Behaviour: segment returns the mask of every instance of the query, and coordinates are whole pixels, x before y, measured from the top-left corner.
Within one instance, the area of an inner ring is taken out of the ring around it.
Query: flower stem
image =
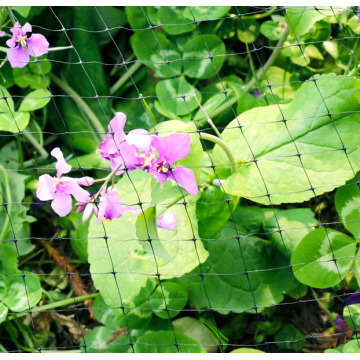
[[[69,49],[73,49],[73,47],[71,44],[70,46],[58,47],[49,48],[48,51],[49,52],[60,51]]]
[[[218,137],[221,139],[221,135],[219,131],[216,127],[215,125],[202,106],[197,98],[196,94],[194,94],[195,99],[197,102],[201,110],[206,118],[208,122],[214,130]]]
[[[83,301],[95,298],[100,294],[98,293],[94,293],[96,294],[90,294],[82,296],[70,298],[68,299],[62,300],[48,304],[32,308],[32,312],[41,312],[54,309],[60,307],[71,305],[78,302],[83,302]],[[8,316],[7,320],[12,320],[16,318],[21,317],[28,315],[28,311],[16,314],[15,314]]]
[[[5,186],[6,198],[3,197],[3,203],[7,203],[7,208],[3,207],[5,212],[5,219],[3,224],[2,227],[0,235],[0,239],[4,239],[9,222],[9,218],[11,214],[12,202],[10,187],[9,177],[7,173],[7,171],[0,163],[0,169],[2,170],[4,179],[5,181]]]
[[[39,153],[41,159],[45,159],[49,156],[47,151],[43,148],[33,136],[33,135],[24,131],[23,134]]]
[[[273,6],[269,11],[263,13],[255,14],[241,17],[245,20],[256,19],[260,19],[266,17],[270,15],[276,10],[277,6]]]
[[[13,24],[14,26],[16,22],[16,20],[14,16],[10,6],[6,6],[7,11],[10,18]]]
[[[156,118],[155,117],[151,110],[142,94],[140,94],[141,99],[152,121],[154,126],[158,125],[157,124]]]
[[[100,122],[95,114],[85,101],[77,94],[75,90],[72,89],[69,85],[52,73],[48,73],[52,81],[66,93],[71,96],[73,100],[78,106],[86,114],[96,130],[101,139],[103,139],[105,133],[103,125]]]
[[[229,159],[231,168],[231,172],[234,173],[236,170],[236,162],[234,157],[229,147],[226,143],[226,142],[219,138],[213,135],[201,132],[200,131],[200,136],[202,139],[210,141],[220,146],[225,152]]]
[[[110,89],[110,95],[113,95],[120,87],[124,85],[129,78],[141,67],[142,63],[139,61],[131,65],[127,70],[118,80]]]

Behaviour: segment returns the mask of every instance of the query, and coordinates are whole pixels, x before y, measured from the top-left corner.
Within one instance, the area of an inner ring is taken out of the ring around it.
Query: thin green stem
[[[328,314],[329,318],[329,320],[332,324],[333,326],[335,323],[335,319],[333,315],[320,300],[312,287],[310,287],[312,294],[318,305]]]
[[[40,155],[40,159],[46,159],[49,155],[48,153],[39,143],[33,136],[33,135],[24,131],[23,134],[39,153]]]
[[[49,47],[48,52],[63,51],[61,50],[73,49],[73,46],[71,45],[70,46],[56,47],[50,48]]]
[[[263,13],[250,15],[241,17],[243,20],[260,19],[268,16],[272,14],[272,13],[276,11],[277,7],[278,6],[274,6],[268,11]]]
[[[10,6],[6,6],[7,11],[10,18],[13,24],[14,26],[16,22],[16,20],[13,14]]]
[[[98,293],[94,293],[96,294],[91,294],[62,300],[48,304],[37,307],[32,308],[32,312],[41,312],[54,309],[56,308],[68,306],[73,304],[76,303],[95,298],[100,294]],[[15,314],[8,316],[7,320],[11,320],[20,317],[26,316],[29,312],[24,312],[22,313]]]
[[[141,99],[145,107],[148,112],[151,119],[155,127],[157,124],[157,122],[155,117],[147,103],[145,99],[142,95],[141,93],[140,95]]]
[[[87,116],[98,133],[99,137],[103,140],[105,132],[103,126],[95,114],[85,101],[77,94],[75,90],[72,89],[69,85],[52,73],[49,74],[52,81],[66,93],[71,96],[72,99],[78,106]]]
[[[21,139],[18,137],[16,137],[17,144],[18,150],[19,164],[19,168],[20,170],[24,168],[24,157],[23,152]]]
[[[231,150],[227,144],[221,139],[213,135],[201,132],[200,131],[200,136],[202,139],[210,141],[220,146],[225,152],[229,159],[231,168],[231,172],[234,173],[236,170],[236,162]]]
[[[4,224],[2,224],[1,228],[0,239],[5,239],[6,230],[9,223],[9,218],[11,213],[12,205],[12,200],[10,188],[10,184],[9,177],[5,168],[0,164],[0,170],[2,170],[5,182],[5,185],[6,199],[2,199],[4,203],[7,203],[7,207],[2,207],[6,213],[5,214],[5,220]]]
[[[131,75],[132,76],[142,65],[143,64],[139,61],[131,65],[127,70],[118,80],[110,89],[110,95],[112,95],[122,86],[127,82]]]

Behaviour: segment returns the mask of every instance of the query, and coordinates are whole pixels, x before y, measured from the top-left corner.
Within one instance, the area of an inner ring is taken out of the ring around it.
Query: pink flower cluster
[[[110,161],[114,176],[119,175],[126,171],[131,172],[137,170],[142,170],[152,174],[154,178],[163,184],[169,179],[173,180],[191,194],[198,194],[198,189],[194,173],[186,167],[174,167],[175,163],[189,155],[191,139],[189,134],[171,134],[166,138],[151,134],[143,129],[131,130],[127,136],[123,131],[126,120],[126,115],[122,113],[116,113],[115,117],[109,122],[109,131],[106,138],[100,145],[99,150],[103,158]],[[56,168],[57,172],[56,178],[46,174],[40,176],[36,196],[43,201],[51,201],[52,208],[61,217],[68,215],[72,209],[72,195],[77,201],[77,211],[83,213],[83,222],[87,221],[94,212],[99,224],[105,219],[110,220],[121,217],[125,212],[131,212],[137,216],[142,212],[130,206],[124,206],[115,188],[111,187],[106,189],[107,180],[96,195],[90,196],[89,192],[80,186],[92,186],[95,180],[89,177],[73,178],[62,175],[69,173],[72,168],[65,160],[60,148],[54,148],[51,153],[57,160]],[[167,211],[157,219],[157,226],[167,230],[175,230],[177,223],[177,219],[174,213]]]

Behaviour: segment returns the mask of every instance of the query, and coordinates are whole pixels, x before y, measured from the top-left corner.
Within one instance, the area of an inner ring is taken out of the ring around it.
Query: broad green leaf
[[[157,230],[156,219],[156,207],[150,207],[139,214],[137,218],[136,225],[136,234],[139,240],[141,245],[145,252],[156,257],[161,257],[165,259],[170,260],[169,255],[163,245],[162,241],[159,237]]]
[[[168,319],[177,316],[180,312],[185,306],[188,300],[188,294],[185,288],[177,283],[169,281],[165,281],[167,282],[162,282],[162,286],[159,285],[151,296],[149,302],[150,306],[153,310],[154,314],[163,319]],[[171,310],[169,311],[165,311],[166,308]]]
[[[102,326],[98,326],[93,328],[91,332],[85,336],[84,340],[84,344],[86,344],[86,352],[91,353],[103,353],[109,346],[109,342],[108,344],[109,339],[116,335],[114,329]],[[128,341],[128,336],[127,339]]]
[[[122,306],[122,302],[128,302],[139,293],[140,289],[146,284],[147,279],[148,267],[145,259],[141,256],[142,250],[136,236],[136,216],[129,212],[124,214],[122,218],[116,219],[103,225],[97,225],[95,216],[90,220],[88,240],[88,260],[90,264],[90,269],[95,288],[99,290],[104,300],[109,306],[118,307]],[[104,239],[105,233],[108,238]],[[117,274],[112,274],[114,270]]]
[[[118,308],[114,308],[107,306],[100,294],[100,296],[96,297],[95,299],[92,307],[94,316],[95,316],[96,320],[103,324],[108,328],[113,328],[111,329],[115,330],[119,328],[117,321],[122,315],[122,310]]]
[[[0,113],[0,131],[5,131],[15,133],[17,133],[25,129],[29,122],[30,118],[30,114],[26,112],[9,112],[7,113]]]
[[[157,83],[156,88],[156,94],[158,98],[160,103],[164,108],[169,110],[177,115],[186,115],[193,111],[198,105],[193,95],[195,94],[200,102],[201,100],[201,95],[199,91],[194,87],[183,77],[181,77],[174,79],[169,79],[163,80]]]
[[[360,189],[358,184],[356,184],[356,177],[348,182],[345,186],[338,188],[335,195],[335,206],[340,218],[346,229],[352,233],[356,239],[360,239]]]
[[[360,288],[360,254],[357,254],[355,259],[354,270],[355,275],[357,282]]]
[[[12,276],[17,275],[18,271],[17,267],[18,257],[17,251],[12,247],[8,245],[2,244],[1,243],[0,250],[0,273],[6,276]]]
[[[156,71],[155,75],[159,77],[168,78],[172,78],[180,74],[182,65],[182,61],[174,61],[169,64],[166,64],[166,58],[169,61],[181,59],[181,56],[177,49],[172,42],[167,39],[165,35],[157,31],[152,32],[151,30],[148,31],[141,31],[137,32],[131,37],[130,42],[132,48],[138,60],[140,60],[147,66]]]
[[[214,338],[214,336],[202,322],[192,317],[183,317],[178,319],[173,322],[174,331],[185,335],[190,337],[195,340],[204,347],[207,353],[213,353],[217,352],[218,347],[218,343],[217,338]]]
[[[300,282],[306,285],[318,288],[325,288],[334,286],[344,279],[350,270],[354,261],[356,244],[354,240],[346,235],[335,230],[320,228],[314,230],[304,237],[295,250],[291,259],[295,276]],[[336,258],[336,264],[332,259]]]
[[[321,11],[312,6],[310,7],[290,7],[286,9],[286,23],[288,24],[290,32],[298,36],[306,34],[316,22],[320,20],[330,16],[334,16],[338,11],[341,11],[341,7],[336,7],[335,11],[329,6],[322,6]],[[344,9],[347,7],[343,7]]]
[[[353,340],[352,340],[345,344],[341,350],[342,353],[360,353],[360,349],[359,340],[357,339]]]
[[[7,316],[8,310],[8,309],[1,301],[0,303],[0,324],[4,321],[5,321]]]
[[[240,115],[227,125],[221,136],[231,149],[238,164],[238,170],[228,178],[224,185],[225,191],[231,194],[244,197],[263,204],[275,204],[306,201],[316,195],[330,191],[346,182],[360,167],[360,148],[358,150],[357,128],[360,132],[359,117],[360,81],[351,78],[337,77],[332,74],[316,77],[316,87],[313,81],[304,83],[297,91],[292,102],[280,106],[282,115],[277,104],[253,109]],[[224,165],[228,165],[229,161],[221,148],[216,144],[213,154],[214,165],[221,165],[216,168],[218,174],[225,177],[229,174]],[[332,151],[343,148],[342,142],[348,148],[347,155],[342,151]],[[302,156],[300,161],[294,143]],[[253,153],[258,163],[251,162]],[[240,123],[243,127],[242,131],[236,129]],[[285,127],[283,117],[288,120]],[[328,112],[333,114],[330,119]],[[244,164],[243,159],[249,161]]]
[[[26,18],[28,15],[31,9],[31,6],[11,6],[11,9],[15,11],[23,17]]]
[[[354,305],[349,305],[345,307],[344,306],[343,315],[344,319],[347,324],[351,329],[358,330],[360,329],[360,304],[352,304]]]
[[[125,6],[125,12],[129,23],[132,29],[143,29],[149,27],[149,24],[141,8],[136,6]]]
[[[0,89],[0,96],[1,94],[0,101],[0,113],[4,113],[13,112],[15,111],[14,106],[14,101],[11,96],[8,90],[1,86]]]
[[[193,271],[191,276],[180,278],[176,281],[186,284],[189,294],[189,303],[197,309],[207,309],[209,306],[207,298],[211,299],[211,307],[224,315],[230,312],[254,312],[254,300],[258,308],[258,313],[264,309],[261,307],[279,303],[283,300],[283,292],[294,286],[294,280],[291,271],[288,267],[289,263],[287,259],[277,251],[270,242],[244,233],[238,225],[236,233],[234,224],[229,222],[217,236],[215,240],[205,242],[209,255],[208,259],[202,266],[201,272],[210,275],[204,276],[204,285],[198,275],[201,269],[197,268]],[[245,265],[248,272],[249,282],[245,273]],[[238,242],[236,236],[240,237]],[[207,295],[204,294],[205,288]]]
[[[183,52],[184,64],[184,74],[192,78],[205,79],[213,77],[220,71],[225,60],[226,48],[222,40],[216,35],[202,35],[190,39],[184,46]],[[211,59],[208,57],[210,56],[214,57]]]
[[[262,80],[260,83],[263,87],[265,95],[269,103],[272,104],[283,103],[293,99],[294,97],[295,91],[298,84],[293,82],[292,74],[279,67],[273,66],[266,71],[266,79]],[[271,86],[271,90],[266,86],[270,84]]]
[[[264,216],[263,226],[268,238],[272,240],[277,249],[286,256],[291,256],[302,238],[312,231],[317,224],[314,214],[310,209],[299,209],[275,210],[275,215],[273,210],[267,210]],[[281,236],[278,231],[281,230]]]
[[[229,6],[191,6],[187,8],[186,8],[183,14],[183,16],[192,21],[197,20],[195,21],[206,20],[211,20],[220,18],[227,14],[231,7]]]
[[[204,189],[196,205],[196,211],[198,222],[200,237],[206,239],[213,239],[221,229],[225,226],[235,209],[239,201],[238,197],[230,201],[231,196],[226,195],[220,188],[211,185]]]
[[[257,349],[252,348],[248,348],[245,347],[241,348],[231,351],[231,353],[266,353],[262,351]]]
[[[148,333],[140,337],[137,341],[135,345],[135,353],[140,353],[204,353],[205,352],[202,346],[193,339],[187,336],[180,333],[169,331],[158,331]],[[178,343],[178,349],[175,345],[175,343]]]
[[[246,44],[252,43],[256,40],[260,33],[260,26],[258,22],[254,20],[245,20],[238,22],[238,25],[237,36],[240,41]]]
[[[292,325],[286,325],[282,327],[282,328],[275,336],[276,345],[281,348],[284,349],[289,349],[297,351],[299,351],[305,346],[306,342],[306,340],[304,334],[298,329]]]
[[[49,103],[50,99],[50,91],[42,89],[38,89],[28,94],[21,103],[20,107],[19,107],[18,111],[21,112],[36,111],[34,110],[40,109],[44,107]]]
[[[5,278],[1,274],[0,287],[0,300],[11,310],[17,312],[28,310],[38,303],[41,299],[42,291],[41,285],[36,275],[29,272],[24,272],[25,276],[24,278],[20,276],[18,277],[11,277]],[[25,278],[25,284],[23,283]]]
[[[260,28],[260,32],[266,37],[270,40],[279,40],[283,34],[285,30],[285,29],[282,25],[271,20],[268,20],[261,24]]]
[[[31,62],[23,68],[13,68],[13,75],[15,83],[20,87],[25,88],[29,86],[34,89],[38,89],[45,88],[50,84],[50,80],[47,74],[51,71],[51,63],[45,59],[40,58],[40,61],[37,63]]]
[[[196,28],[196,25],[183,16],[183,12],[187,8],[183,6],[161,6],[158,14],[159,20],[161,24],[167,24],[162,26],[165,32],[171,35],[177,35],[185,33],[192,31]]]

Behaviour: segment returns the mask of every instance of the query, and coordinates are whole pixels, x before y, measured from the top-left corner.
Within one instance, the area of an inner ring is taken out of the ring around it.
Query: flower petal
[[[89,219],[93,212],[95,204],[93,203],[88,203],[85,208],[83,214],[82,218],[82,222],[84,223]]]
[[[169,145],[169,150],[166,156],[167,156],[167,161],[172,165],[178,160],[182,159],[188,156],[190,152],[191,148],[191,138],[189,134],[183,134],[177,133],[175,134],[170,134],[166,139]]]
[[[182,187],[191,194],[195,196],[198,192],[198,189],[195,176],[192,170],[189,169],[184,167],[177,167],[179,168],[172,169],[170,172],[169,178],[173,179],[175,181]]]
[[[67,181],[63,183],[63,190],[65,193],[73,195],[76,200],[80,202],[86,202],[89,197],[89,192],[80,187],[80,186],[77,182],[72,179],[69,181]]]
[[[100,224],[102,221],[104,217],[106,205],[106,201],[105,197],[101,196],[99,199],[98,211],[97,218],[97,224]]]
[[[21,29],[24,35],[29,32],[32,32],[32,25],[31,27],[30,23],[27,22],[22,28],[23,29]]]
[[[127,120],[127,118],[125,114],[121,112],[117,112],[116,114],[115,112],[115,117],[111,120],[108,126],[109,132],[113,132],[119,135],[123,135],[124,139],[122,140],[125,140],[125,134],[123,129]]]
[[[177,218],[175,214],[171,211],[167,211],[157,219],[156,223],[158,227],[171,231],[175,230],[177,226]]]
[[[59,147],[55,148],[51,151],[51,155],[55,157],[57,160],[56,168],[57,170],[57,176],[59,179],[62,175],[71,171],[72,167],[71,165],[67,164],[64,158],[62,151],[61,151]]]
[[[38,57],[48,53],[49,43],[45,37],[43,35],[39,34],[34,34],[28,39],[27,44],[29,53],[31,56]]]
[[[17,43],[16,42],[15,37],[12,37],[12,38],[6,41],[6,45],[11,48],[12,48],[16,47]]]
[[[80,185],[85,186],[89,186],[93,185],[94,181],[94,179],[90,177],[86,176],[85,177],[79,178],[74,178],[73,180],[77,182]]]
[[[72,208],[72,199],[70,195],[60,191],[61,192],[57,192],[54,196],[54,200],[52,201],[51,206],[56,213],[61,217],[63,217],[67,215],[71,212]]]
[[[358,292],[359,293],[354,293],[349,296],[345,301],[345,305],[350,306],[348,305],[359,304],[360,302],[360,293]]]
[[[170,143],[167,142],[165,138],[158,136],[153,136],[151,146],[157,151],[158,155],[158,161],[160,162],[164,160],[165,160],[166,157],[169,150]]]
[[[159,172],[154,168],[153,168],[149,170],[149,171],[155,179],[159,181],[160,184],[164,184],[170,176],[170,172],[165,173],[161,172]]]
[[[130,131],[126,137],[126,140],[128,144],[133,145],[136,147],[137,151],[141,151],[147,154],[150,150],[151,143],[152,139],[152,135],[147,131],[143,129],[135,129]]]
[[[10,48],[7,53],[7,56],[9,61],[12,68],[21,68],[25,67],[28,63],[30,58],[28,51],[23,49],[22,46],[18,46],[14,48]]]
[[[55,180],[50,175],[46,174],[39,176],[39,183],[36,192],[36,196],[37,196],[39,200],[44,201],[51,200],[54,198],[55,188]]]

